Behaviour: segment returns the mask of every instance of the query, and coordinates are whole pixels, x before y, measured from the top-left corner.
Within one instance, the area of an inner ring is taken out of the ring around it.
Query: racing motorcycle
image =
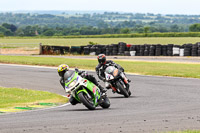
[[[107,82],[108,82],[112,89],[115,94],[116,91],[116,93],[124,95],[124,97],[129,97],[131,95],[131,91],[129,89],[129,85],[126,77],[124,73],[122,72],[117,68],[113,66],[108,66],[105,70],[105,78]]]
[[[103,108],[109,108],[110,106],[110,102],[106,94],[104,93],[103,95],[100,91],[100,90],[95,84],[88,80],[84,78],[77,74],[79,73],[75,71],[68,71],[65,75],[65,90],[68,94],[73,96],[77,101],[83,104],[90,110],[95,110],[98,105],[99,105]]]

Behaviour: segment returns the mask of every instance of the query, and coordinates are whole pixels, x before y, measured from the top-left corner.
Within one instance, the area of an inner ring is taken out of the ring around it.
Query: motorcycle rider
[[[106,60],[106,56],[103,54],[99,54],[97,58],[99,63],[96,67],[96,72],[100,80],[104,81],[105,83],[106,88],[109,89],[110,87],[109,83],[107,81],[106,83],[105,75],[104,73],[107,67],[110,66],[114,66],[120,70],[120,71],[124,73],[124,69],[119,65],[110,60]],[[130,81],[131,83],[131,80],[126,78],[126,75],[125,77],[129,83]],[[130,86],[126,83],[126,84],[128,87]]]
[[[101,93],[105,93],[106,91],[97,81],[93,75],[89,75],[86,71],[79,71],[76,67],[75,71],[79,73],[77,74],[80,75],[82,77],[87,79],[92,82],[100,89]],[[69,71],[69,66],[66,64],[61,64],[60,66],[59,64],[57,71],[58,69],[58,73],[60,77],[60,83],[65,90],[65,82],[66,78],[65,80],[64,76],[67,71]],[[72,105],[75,105],[79,102],[72,96],[71,95],[69,100]]]

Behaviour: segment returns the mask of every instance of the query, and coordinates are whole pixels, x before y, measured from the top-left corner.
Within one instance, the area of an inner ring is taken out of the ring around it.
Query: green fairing
[[[65,86],[67,86],[76,79],[77,79],[78,73],[76,71],[74,77],[70,80],[71,81],[66,83],[65,81]]]
[[[84,92],[84,93],[88,94],[88,91],[92,92],[89,94],[92,94],[93,100],[96,107],[98,104],[97,100],[100,99],[100,90],[99,89],[95,84],[88,80],[84,78],[83,79],[87,80],[87,86],[86,84],[87,88],[82,87],[82,89],[81,87],[75,95],[75,99],[79,101],[81,100],[79,99],[78,95],[80,92]],[[69,81],[71,82],[65,83],[65,86],[67,86],[76,79],[77,79],[78,75],[79,76],[77,72],[76,71],[74,77]],[[93,92],[93,87],[95,90],[94,94]],[[95,88],[96,86],[96,90]]]

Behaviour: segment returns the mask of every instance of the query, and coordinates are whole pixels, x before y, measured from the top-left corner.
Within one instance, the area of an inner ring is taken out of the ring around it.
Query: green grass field
[[[200,38],[198,37],[161,37],[137,38],[76,38],[72,39],[54,38],[46,38],[48,39],[43,38],[39,39],[41,38],[21,38],[10,37],[6,38],[0,38],[0,45],[3,47],[38,47],[39,43],[41,43],[44,45],[57,45],[62,46],[60,45],[71,46],[75,46],[88,45],[90,41],[91,42],[94,42],[100,44],[116,44],[119,42],[124,42],[130,44],[177,44],[181,45],[187,43],[193,43],[200,42]]]
[[[181,63],[171,63],[155,62],[135,61],[129,61],[113,60],[117,63],[124,67],[124,68],[126,72],[139,74],[146,75],[168,76],[180,77],[183,77],[200,78],[200,63],[195,64]],[[97,60],[85,59],[62,58],[48,57],[42,57],[22,56],[8,56],[0,55],[0,63],[8,63],[23,64],[34,65],[53,66],[57,66],[64,63],[68,64],[71,68],[75,68],[76,67],[80,69],[96,70],[95,69],[95,68],[97,64]]]
[[[196,130],[192,131],[180,131],[168,132],[165,133],[200,133],[200,131],[196,131],[198,130],[194,131]]]
[[[37,91],[25,89],[12,88],[8,88],[0,87],[0,108],[5,108],[19,106],[25,106],[29,104],[32,104],[40,102],[44,102],[59,103],[66,103],[68,100],[65,98],[57,94],[54,94],[49,92]]]

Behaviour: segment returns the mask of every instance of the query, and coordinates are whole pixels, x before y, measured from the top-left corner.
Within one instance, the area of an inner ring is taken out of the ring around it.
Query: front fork
[[[124,73],[122,72],[121,71],[120,75],[124,81],[125,84],[128,84],[128,80]]]

